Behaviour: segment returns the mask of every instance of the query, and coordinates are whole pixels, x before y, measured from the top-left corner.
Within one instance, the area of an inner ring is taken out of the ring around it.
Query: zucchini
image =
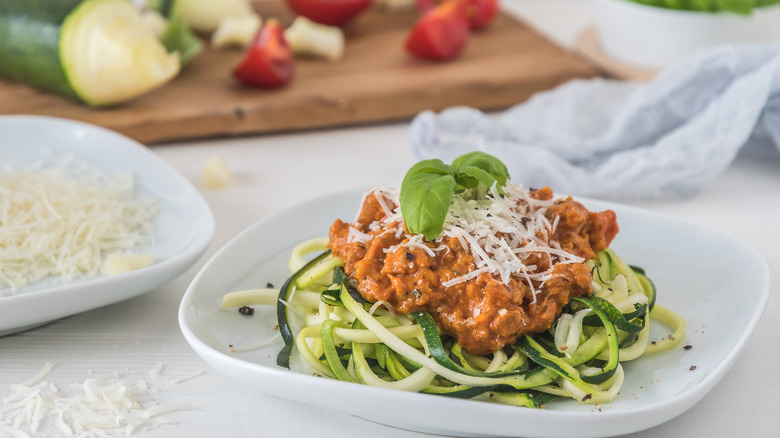
[[[422,328],[424,336],[430,352],[430,357],[434,359],[438,364],[452,371],[466,375],[478,377],[500,377],[521,374],[525,373],[525,370],[510,369],[506,371],[501,371],[488,373],[476,371],[472,369],[459,365],[450,358],[448,352],[443,346],[438,328],[430,314],[424,311],[411,312],[415,321]]]
[[[286,280],[280,289],[276,304],[277,308],[277,315],[279,330],[285,345],[281,351],[277,354],[277,364],[282,367],[289,368],[290,355],[295,344],[295,340],[289,320],[288,307],[290,296],[295,288],[300,286],[298,280],[311,270],[316,268],[318,264],[330,256],[331,250],[326,250],[307,263]]]
[[[127,0],[0,0],[0,75],[49,91],[82,101],[92,106],[105,106],[125,102],[162,85],[177,75],[180,68],[178,53],[168,53],[162,44],[145,26],[139,10]]]
[[[325,358],[331,370],[337,379],[354,383],[355,381],[348,372],[345,366],[342,362],[334,340],[334,327],[339,326],[339,323],[334,320],[325,320],[321,326],[321,331],[322,341]]]
[[[191,30],[180,16],[176,15],[168,20],[166,28],[160,37],[162,43],[169,52],[178,52],[180,57],[180,62],[183,67],[201,52],[202,48],[202,44],[200,40]]]

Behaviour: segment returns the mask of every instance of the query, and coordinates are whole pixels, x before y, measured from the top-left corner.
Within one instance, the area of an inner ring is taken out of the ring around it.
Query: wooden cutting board
[[[424,109],[441,110],[450,106],[463,105],[486,110],[504,108],[523,101],[537,91],[548,89],[571,79],[596,76],[596,70],[578,57],[557,46],[526,25],[506,15],[500,15],[486,30],[473,34],[464,53],[455,61],[435,62],[415,59],[406,53],[403,47],[406,36],[418,16],[415,11],[397,12],[372,10],[360,16],[345,28],[347,43],[344,59],[334,63],[308,59],[297,60],[295,81],[283,89],[269,90],[247,88],[237,83],[230,74],[242,55],[240,50],[215,50],[208,47],[170,83],[131,102],[115,108],[96,109],[0,78],[0,114],[31,114],[57,116],[85,121],[112,129],[146,144],[207,137],[320,128],[377,122],[408,120]],[[275,16],[286,25],[294,18],[283,3],[263,2],[255,5],[264,18]]]

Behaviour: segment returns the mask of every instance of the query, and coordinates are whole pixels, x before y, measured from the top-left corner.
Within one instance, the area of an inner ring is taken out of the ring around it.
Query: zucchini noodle
[[[295,248],[289,262],[292,275],[280,289],[261,289],[232,292],[224,296],[222,306],[228,308],[255,305],[276,305],[280,329],[285,345],[276,362],[288,367],[293,348],[315,373],[340,380],[379,387],[496,402],[510,405],[539,408],[558,398],[572,398],[582,403],[597,404],[610,402],[617,397],[624,380],[623,362],[672,349],[681,344],[686,329],[685,320],[667,308],[655,304],[656,292],[654,285],[641,269],[629,266],[610,249],[599,252],[596,258],[587,262],[593,278],[593,295],[571,299],[549,331],[521,336],[516,343],[483,356],[467,353],[451,336],[442,336],[430,315],[423,311],[401,315],[385,302],[369,303],[364,301],[341,269],[345,262],[327,251],[327,239],[315,239],[301,243]],[[669,328],[670,334],[662,340],[650,342],[650,325],[656,321]],[[309,262],[310,254],[322,252]]]

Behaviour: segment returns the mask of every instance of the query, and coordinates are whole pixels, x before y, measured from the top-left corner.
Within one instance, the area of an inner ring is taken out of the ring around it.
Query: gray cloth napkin
[[[780,43],[720,47],[700,52],[664,70],[650,84],[600,79],[571,81],[550,91],[540,93],[498,115],[487,115],[471,108],[455,107],[437,114],[429,111],[421,113],[412,121],[409,134],[412,153],[416,159],[440,158],[447,162],[466,152],[480,150],[497,156],[506,163],[513,181],[528,187],[550,186],[558,192],[599,197],[641,198],[665,196],[688,196],[696,193],[703,185],[728,167],[742,146],[754,138],[768,140],[780,149]]]

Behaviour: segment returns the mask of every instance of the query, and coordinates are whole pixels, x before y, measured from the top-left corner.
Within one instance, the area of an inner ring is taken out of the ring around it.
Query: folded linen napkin
[[[629,198],[691,195],[730,165],[739,150],[749,139],[766,138],[780,149],[780,43],[725,46],[700,52],[661,72],[652,82],[644,83],[600,79],[574,80],[549,91],[540,93],[498,115],[491,116],[470,108],[455,107],[436,114],[429,111],[421,113],[412,121],[409,134],[412,154],[418,159],[440,158],[448,162],[467,151],[481,150],[499,157],[506,163],[513,181],[528,187],[550,186],[558,192],[590,196]]]

